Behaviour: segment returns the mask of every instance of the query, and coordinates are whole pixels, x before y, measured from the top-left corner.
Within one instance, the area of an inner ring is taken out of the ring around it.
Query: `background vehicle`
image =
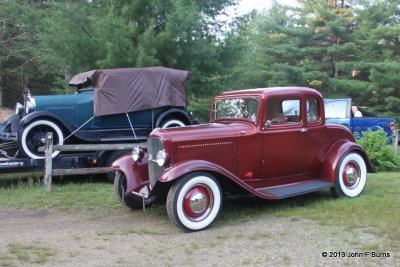
[[[132,208],[137,208],[143,205],[149,205],[156,200],[166,200],[166,208],[171,221],[185,231],[195,231],[205,229],[214,222],[221,208],[224,193],[250,193],[266,199],[280,199],[307,193],[329,187],[335,196],[357,197],[362,192],[366,182],[367,171],[375,172],[363,148],[357,144],[351,132],[342,125],[325,122],[323,98],[317,91],[307,88],[265,88],[230,92],[214,97],[211,110],[210,123],[178,128],[153,130],[148,140],[147,148],[135,147],[131,155],[125,155],[113,163],[112,167],[119,170],[115,184],[116,192],[122,202]]]
[[[382,118],[369,116],[363,112],[363,117],[354,117],[351,110],[352,105],[352,101],[349,97],[345,99],[324,99],[325,107],[325,114],[327,122],[332,122],[341,124],[347,127],[352,131],[355,136],[361,136],[362,131],[367,131],[371,130],[374,131],[381,129],[383,129],[387,135],[389,137],[393,136],[395,129],[395,123],[393,118]]]
[[[187,102],[186,93],[186,83],[190,76],[190,72],[183,70],[178,70],[161,67],[154,67],[150,68],[134,68],[95,70],[79,74],[73,77],[69,83],[76,88],[76,93],[72,95],[31,96],[29,92],[26,96],[24,105],[17,103],[16,108],[16,114],[10,117],[0,125],[0,149],[10,156],[26,157],[34,159],[43,159],[43,152],[39,152],[38,148],[43,146],[45,133],[50,131],[54,133],[54,144],[73,143],[85,143],[143,141],[152,130],[157,127],[163,128],[190,125],[190,117],[186,109]],[[55,151],[53,157],[58,155],[60,151]]]

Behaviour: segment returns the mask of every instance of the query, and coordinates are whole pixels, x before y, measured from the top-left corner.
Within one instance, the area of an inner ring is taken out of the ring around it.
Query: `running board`
[[[328,182],[319,180],[315,180],[307,182],[306,182],[276,187],[264,189],[257,190],[259,193],[269,195],[275,195],[277,199],[281,199],[294,196],[308,193],[320,190],[325,188],[334,187],[333,183]]]

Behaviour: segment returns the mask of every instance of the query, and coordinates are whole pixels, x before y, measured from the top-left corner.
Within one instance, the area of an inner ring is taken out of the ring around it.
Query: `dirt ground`
[[[314,221],[299,220],[269,215],[263,215],[251,220],[229,220],[229,222],[217,222],[212,228],[196,233],[184,233],[170,223],[163,208],[157,207],[152,211],[132,211],[123,207],[105,214],[100,214],[93,212],[75,213],[22,211],[0,207],[0,266],[211,266],[393,266],[400,266],[399,252],[387,251],[375,251],[374,246],[379,238],[358,230],[349,232],[337,227],[318,225]],[[390,253],[389,257],[372,257],[371,252],[382,253]],[[344,252],[346,255],[340,257],[333,252]],[[327,257],[323,257],[323,252],[328,252]],[[370,252],[367,256],[364,252]]]
[[[4,120],[5,119],[11,115],[14,114],[15,111],[14,110],[2,107],[0,107],[0,121]]]

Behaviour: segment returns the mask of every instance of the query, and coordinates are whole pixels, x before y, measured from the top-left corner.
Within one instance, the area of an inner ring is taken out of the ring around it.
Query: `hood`
[[[191,142],[193,141],[198,142],[205,141],[213,139],[228,139],[236,137],[243,129],[252,130],[256,127],[255,126],[247,123],[235,122],[230,123],[211,123],[195,125],[185,127],[171,128],[159,130],[160,129],[155,129],[151,134],[153,137],[154,135],[158,136],[164,140],[168,140],[174,143],[187,142]]]
[[[93,95],[93,91],[84,91],[82,92],[76,93],[68,95],[51,95],[33,96],[31,97],[35,100],[36,106],[36,111],[47,111],[52,108],[61,107],[76,107],[76,105],[81,103],[82,102],[92,101]]]
[[[257,128],[254,124],[243,122],[216,122],[179,128],[157,129],[152,132],[150,136],[162,138],[164,147],[171,160],[174,164],[181,162],[193,160],[204,160],[215,164],[233,173],[237,172],[237,144],[238,136],[243,131],[248,132],[253,131]]]

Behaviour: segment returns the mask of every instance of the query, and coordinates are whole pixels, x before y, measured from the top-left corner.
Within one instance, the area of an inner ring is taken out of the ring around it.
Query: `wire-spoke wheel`
[[[39,147],[43,147],[45,144],[45,137],[47,132],[53,132],[53,144],[57,145],[58,144],[62,145],[64,137],[63,133],[59,126],[55,123],[47,120],[38,120],[33,122],[22,128],[19,134],[18,139],[21,157],[22,156],[28,157],[34,159],[40,159],[44,158],[44,152],[39,152]],[[61,151],[54,151],[52,155],[53,158],[57,156]]]

